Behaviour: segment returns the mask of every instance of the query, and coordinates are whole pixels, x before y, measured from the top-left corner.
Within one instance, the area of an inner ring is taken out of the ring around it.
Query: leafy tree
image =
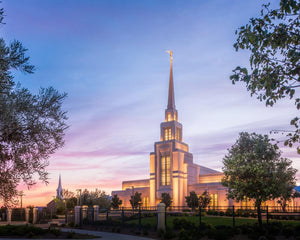
[[[299,22],[300,8],[300,2],[296,0],[281,0],[279,8],[274,10],[270,9],[270,4],[264,5],[261,11],[261,17],[257,18],[251,18],[249,23],[239,28],[236,32],[238,36],[234,46],[237,52],[240,49],[247,49],[251,51],[250,62],[250,70],[244,67],[237,66],[233,71],[234,73],[230,78],[233,84],[239,81],[246,83],[247,89],[252,95],[256,95],[260,101],[265,101],[267,106],[272,106],[279,100],[285,98],[294,98],[294,103],[297,109],[300,110],[300,100],[299,95],[295,94],[297,88],[300,87],[300,26]],[[290,146],[299,141],[300,128],[299,130],[300,119],[296,117],[289,122],[294,127],[295,131],[288,131],[286,140],[284,144]],[[298,153],[300,153],[300,148],[297,146]]]
[[[141,197],[142,193],[136,192],[135,193],[131,198],[130,200],[129,200],[132,207],[136,209],[139,205],[140,207],[142,203],[142,201]]]
[[[18,195],[17,187],[20,182],[24,182],[29,187],[37,182],[33,176],[37,176],[40,180],[47,183],[47,175],[46,168],[49,156],[64,144],[64,132],[67,127],[65,122],[67,113],[62,110],[62,103],[66,96],[66,93],[61,94],[52,87],[46,88],[41,88],[37,95],[33,94],[27,89],[23,88],[14,82],[12,71],[20,71],[26,74],[32,74],[35,70],[33,65],[29,64],[29,58],[26,54],[27,50],[20,42],[15,40],[7,45],[3,38],[0,38],[0,200],[7,206],[13,204],[13,198]],[[3,24],[4,10],[0,8],[0,25]]]
[[[268,200],[272,200],[278,198],[287,193],[284,189],[288,186],[295,186],[295,175],[297,170],[291,167],[292,162],[288,159],[281,157],[281,153],[278,149],[276,145],[273,145],[267,135],[262,135],[254,133],[250,134],[243,131],[234,145],[228,150],[228,154],[223,159],[223,171],[225,176],[222,180],[222,184],[228,188],[228,192],[227,197],[237,201],[241,201],[245,198],[253,200],[257,209],[258,219],[260,226],[262,226],[261,207],[262,203]]]
[[[300,197],[300,193],[299,192],[294,190],[293,187],[294,186],[289,185],[284,189],[283,190],[282,195],[277,199],[277,203],[281,205],[282,211],[286,212],[286,207],[288,206],[288,202],[292,200],[293,199],[298,198]]]
[[[119,207],[122,203],[122,199],[121,201],[117,195],[116,193],[115,196],[114,194],[111,200],[111,206],[115,209],[119,209]]]
[[[186,198],[186,202],[188,206],[188,207],[192,208],[192,212],[193,211],[199,206],[199,201],[198,197],[194,191],[192,191],[189,196],[185,197]]]
[[[161,196],[161,203],[164,203],[166,205],[166,209],[171,206],[172,202],[172,200],[169,193],[162,193]]]
[[[209,205],[211,201],[211,197],[209,195],[207,191],[205,191],[202,193],[203,194],[199,196],[199,205],[201,208],[205,208]]]
[[[63,200],[65,201],[66,208],[71,209],[73,209],[77,204],[77,199],[75,193],[67,189],[63,189],[62,196],[63,196]]]
[[[102,190],[95,189],[95,191],[89,191],[86,189],[82,192],[81,199],[81,204],[84,205],[91,206],[95,205],[99,205],[100,208],[106,208],[110,206],[109,198],[108,195],[105,194],[105,191],[100,191]]]

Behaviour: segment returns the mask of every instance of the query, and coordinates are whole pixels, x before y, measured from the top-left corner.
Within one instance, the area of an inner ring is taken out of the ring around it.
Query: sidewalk
[[[78,229],[62,229],[64,228],[60,229],[65,232],[72,231],[76,232],[74,233],[88,234],[102,237],[99,239],[104,240],[149,240],[153,238],[150,238],[136,236],[115,233],[103,232],[86,230]]]
[[[96,240],[96,239],[103,240],[151,240],[151,238],[147,238],[143,237],[128,235],[115,233],[103,232],[86,230],[78,229],[63,229],[62,227],[61,231],[66,232],[72,231],[76,233],[87,234],[88,234],[101,237],[102,238],[93,238]],[[20,237],[19,239],[7,238],[0,238],[2,240],[20,240]],[[21,240],[32,240],[32,238],[28,239],[21,238],[23,239]],[[42,239],[45,240],[54,240],[52,239]]]

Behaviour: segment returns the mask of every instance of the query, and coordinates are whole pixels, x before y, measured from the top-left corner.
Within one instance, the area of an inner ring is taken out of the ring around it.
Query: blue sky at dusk
[[[122,180],[149,178],[149,153],[153,151],[154,142],[159,140],[160,123],[164,120],[164,113],[167,103],[169,68],[169,57],[165,50],[173,49],[174,55],[174,68],[175,99],[180,121],[183,125],[183,139],[189,146],[196,163],[219,170],[222,168],[222,159],[227,150],[235,141],[241,131],[268,133],[273,129],[288,129],[289,120],[298,114],[291,100],[282,101],[272,108],[266,106],[248,93],[244,84],[232,85],[229,76],[236,65],[248,66],[249,52],[235,52],[233,45],[236,37],[234,33],[238,27],[247,23],[250,17],[258,16],[262,4],[268,2],[259,0],[243,1],[239,0],[181,1],[140,1],[66,0],[62,1],[44,0],[3,0],[2,5],[5,10],[5,25],[0,28],[7,42],[16,39],[21,41],[28,50],[31,61],[36,67],[36,72],[32,75],[14,73],[17,81],[35,93],[41,87],[53,86],[60,91],[69,93],[64,105],[69,117],[65,146],[50,158],[48,170],[50,174],[50,185],[38,184],[25,193],[24,202],[29,204],[34,198],[36,204],[46,204],[55,194],[59,176],[61,172],[63,187],[72,190],[79,188],[99,188],[108,191],[121,189]],[[294,149],[282,149],[286,155],[294,161],[294,167],[300,169],[299,158]],[[276,6],[279,1],[270,1]]]

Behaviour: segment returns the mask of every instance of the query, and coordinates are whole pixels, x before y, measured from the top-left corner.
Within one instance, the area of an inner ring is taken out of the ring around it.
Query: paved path
[[[77,233],[88,234],[96,236],[101,236],[101,240],[150,240],[151,238],[142,237],[130,235],[120,234],[116,233],[104,232],[94,231],[78,229],[60,229],[63,231],[73,231]]]
[[[105,232],[94,231],[78,229],[62,229],[64,228],[60,229],[64,232],[73,231],[77,233],[86,234],[88,234],[101,237],[102,238],[95,238],[95,240],[99,239],[100,240],[151,240],[151,238],[148,238],[136,236],[122,234]],[[21,240],[19,239],[5,238],[1,238],[1,240]],[[32,238],[30,239],[21,239],[24,240],[32,240]],[[42,239],[45,240],[54,240],[52,239]]]

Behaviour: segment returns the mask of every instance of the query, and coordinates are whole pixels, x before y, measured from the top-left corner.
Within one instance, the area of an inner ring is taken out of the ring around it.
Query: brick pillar
[[[75,206],[75,225],[79,225],[78,226],[80,225],[81,215],[80,217],[81,213],[81,206]]]
[[[7,211],[7,223],[10,224],[11,222],[12,213],[12,209],[8,208]]]
[[[99,205],[95,205],[93,206],[94,210],[94,222],[97,221],[98,221],[99,209]]]
[[[29,218],[30,210],[31,209],[27,208],[25,210],[25,219],[28,224],[29,222]]]
[[[33,210],[33,224],[36,224],[38,219],[37,220],[38,216],[38,208],[34,207]]]
[[[157,206],[157,229],[161,229],[165,230],[165,215],[166,213],[165,208],[166,210],[165,205],[164,203],[159,203]]]

